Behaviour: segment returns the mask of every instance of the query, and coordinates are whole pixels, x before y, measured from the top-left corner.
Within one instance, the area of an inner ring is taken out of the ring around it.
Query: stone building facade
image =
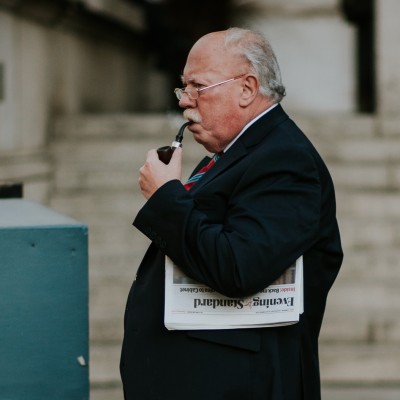
[[[174,106],[167,74],[159,69],[146,40],[147,20],[143,1],[102,0],[37,2],[0,0],[0,181],[23,181],[25,197],[48,205],[89,225],[90,250],[91,374],[94,389],[107,386],[119,392],[118,361],[124,303],[130,283],[147,243],[146,239],[132,229],[131,221],[143,200],[136,186],[137,171],[148,149],[170,143],[181,121]],[[400,6],[399,0],[352,1],[346,0],[235,0],[232,24],[253,27],[265,33],[271,41],[280,63],[287,92],[283,105],[322,153],[332,173],[337,192],[338,213],[345,253],[343,269],[329,299],[325,325],[321,334],[321,363],[323,384],[381,384],[400,385],[400,309],[400,149],[400,26],[397,22]],[[189,137],[185,139],[185,175],[203,152]]]

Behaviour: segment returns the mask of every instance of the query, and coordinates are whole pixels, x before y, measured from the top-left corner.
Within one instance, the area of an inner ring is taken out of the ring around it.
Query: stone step
[[[58,118],[53,127],[54,136],[59,140],[63,138],[89,139],[110,138],[116,139],[125,137],[137,140],[175,136],[184,121],[179,113],[171,113],[169,114],[122,114],[80,115],[66,116]],[[307,115],[299,114],[293,116],[294,121],[304,132],[308,136],[313,140],[320,138],[331,143],[347,139],[361,143],[365,140],[382,139],[395,139],[399,137],[400,117],[380,121],[374,116],[359,114],[338,114],[334,115],[318,114]],[[185,130],[185,136],[189,132]]]
[[[399,348],[400,328],[399,312],[400,298],[397,288],[400,277],[400,192],[400,137],[397,125],[391,121],[380,121],[369,116],[339,115],[301,116],[293,118],[311,139],[327,162],[335,182],[338,204],[338,216],[345,253],[344,265],[328,301],[325,321],[320,335],[322,382],[331,385],[368,383],[400,384]],[[118,369],[120,347],[123,331],[123,315],[127,296],[138,266],[149,243],[148,239],[131,225],[136,214],[145,201],[137,186],[138,172],[149,149],[170,144],[183,120],[176,114],[166,115],[97,115],[62,118],[57,121],[52,152],[57,163],[54,167],[54,181],[51,207],[89,225],[90,340],[91,344],[91,381],[96,393],[102,393],[102,388],[108,389],[105,399],[111,400],[111,393],[122,398]],[[205,152],[186,131],[184,142],[184,180]],[[385,136],[376,134],[385,123]]]
[[[336,191],[364,191],[368,190],[373,191],[396,191],[400,186],[400,163],[390,162],[374,163],[356,162],[348,163],[336,161],[336,162],[329,161],[327,164],[333,179]]]
[[[368,261],[363,264],[364,259],[359,259],[359,253],[350,254],[346,256],[346,263],[341,272],[333,290],[330,294],[321,339],[328,342],[355,340],[363,341],[380,340],[395,342],[400,336],[400,322],[397,317],[400,310],[400,296],[397,285],[399,278],[399,262],[397,250],[392,248],[390,252],[382,252],[382,258],[376,263],[373,256],[377,256],[372,250],[363,257]],[[91,300],[91,324],[97,328],[91,330],[92,337],[98,340],[114,340],[120,336],[122,327],[122,315],[127,295],[136,270],[148,244],[147,240],[142,243],[143,249],[131,254],[100,256],[92,260],[90,268]],[[392,272],[386,275],[386,271]]]
[[[107,218],[115,219],[115,222],[122,223],[130,223],[137,212],[141,208],[145,201],[144,197],[140,194],[130,189],[121,188],[117,190],[102,191],[88,190],[82,191],[78,190],[66,193],[56,193],[52,196],[51,205],[55,210],[63,210],[67,215],[78,219],[86,223],[97,225],[106,226],[109,221],[103,222]]]
[[[396,317],[400,311],[400,296],[397,283],[399,279],[400,263],[397,249],[393,248],[386,251],[374,251],[370,249],[364,252],[346,252],[346,262],[329,297],[323,329],[321,333],[321,340],[326,342],[349,341],[349,340],[366,342],[371,341],[393,343],[398,342],[400,337],[400,321]],[[122,324],[123,312],[128,292],[138,266],[148,244],[148,240],[135,235],[143,241],[134,252],[118,254],[96,254],[90,261],[90,282],[91,338],[98,341],[104,340],[109,341],[118,340],[122,333]]]
[[[389,220],[398,221],[400,217],[400,191],[394,191],[381,192],[375,191],[357,191],[353,192],[345,191],[340,191],[336,193],[339,218],[347,218],[351,217],[355,219],[362,218],[362,219],[374,221],[379,219],[385,221]]]
[[[137,178],[138,170],[144,161],[148,150],[170,143],[183,120],[177,114],[170,116],[141,114],[143,115],[97,115],[66,117],[59,120],[56,124],[56,141],[52,151],[57,162],[56,175],[56,190],[70,190],[86,188],[103,188],[130,187]],[[326,161],[331,171],[337,190],[397,190],[400,184],[400,135],[378,136],[376,132],[376,119],[366,116],[345,116],[323,116],[297,117],[300,121],[299,125],[303,127]],[[205,154],[203,148],[196,144],[188,131],[184,143],[184,166],[183,177],[185,180],[196,164]]]
[[[330,115],[296,116],[295,119],[301,127],[328,161],[333,162],[337,161],[350,163],[359,162],[370,163],[389,162],[399,163],[400,133],[398,129],[392,128],[393,134],[382,135],[378,129],[381,124],[377,127],[377,119],[369,116],[344,114],[331,116]],[[140,115],[83,115],[60,118],[55,125],[55,135],[59,144],[61,140],[76,142],[92,142],[99,139],[115,141],[123,141],[139,143],[143,141],[147,141],[157,147],[171,142],[180,126],[185,121],[177,114],[166,115],[158,114],[144,114]],[[186,131],[187,136],[192,136]],[[185,136],[184,144],[187,141]]]
[[[143,142],[135,143],[128,141],[115,141],[111,143],[104,142],[92,144],[88,143],[82,144],[75,150],[76,143],[60,143],[54,148],[54,153],[57,159],[57,166],[55,173],[56,188],[60,190],[68,190],[90,188],[90,189],[128,187],[134,187],[138,176],[139,169],[143,164],[148,150],[157,147],[157,142]],[[400,185],[400,162],[369,163],[361,162],[355,162],[349,163],[337,161],[329,161],[328,164],[336,189],[357,190],[396,190]],[[187,177],[200,159],[206,154],[197,144],[187,143],[184,148],[183,165],[183,176]]]
[[[0,152],[0,181],[16,183],[23,182],[23,193],[25,197],[40,203],[46,204],[48,200],[50,191],[50,181],[53,172],[51,158],[48,152],[44,150],[37,150],[33,151],[28,149],[10,152],[9,150],[6,153]]]
[[[0,151],[0,180],[5,180],[18,181],[22,179],[26,179],[30,180],[35,178],[48,179],[51,174],[51,166],[49,154],[46,152],[34,151],[34,152],[26,150],[27,151],[21,151],[9,152],[2,154]]]
[[[59,163],[54,172],[56,182],[54,189],[64,192],[92,190],[96,191],[100,190],[107,191],[118,190],[122,188],[137,191],[139,190],[138,184],[139,169],[144,162],[144,158],[130,160],[123,165],[121,160],[119,165],[110,164],[107,168],[99,162],[89,162],[86,158],[86,163],[64,164]],[[363,193],[374,192],[395,192],[400,186],[400,166],[390,165],[365,166],[356,165],[331,164],[329,167],[337,194],[343,191],[346,193],[357,191]],[[199,154],[198,158],[192,157],[188,159],[186,152],[184,154],[182,180],[187,178],[197,163],[205,154]]]
[[[357,385],[367,386],[375,393],[386,393],[383,389],[373,389],[385,385],[391,387],[396,393],[400,393],[400,377],[397,373],[400,369],[400,347],[395,345],[358,344],[352,343],[330,345],[320,344],[320,356],[321,378],[323,388],[329,388],[331,392],[335,386],[345,392],[344,384],[348,389]],[[91,349],[91,381],[93,389],[109,388],[110,391],[122,393],[119,372],[120,342],[101,344],[93,343]],[[360,399],[366,397],[354,397],[354,399]],[[378,398],[368,397],[373,400]],[[389,400],[387,397],[380,397]],[[348,400],[350,398],[342,398]]]
[[[346,344],[342,343],[326,345],[320,344],[321,375],[323,383],[327,384],[340,383],[354,384],[358,383],[371,384],[394,384],[399,385],[400,381],[400,346],[397,344],[374,344],[350,342]]]
[[[362,192],[350,193],[338,192],[338,218],[344,242],[350,247],[359,247],[390,245],[396,246],[400,244],[400,216],[399,197],[398,193]],[[89,224],[93,232],[101,234],[101,229],[117,230],[124,234],[129,229],[136,214],[145,202],[140,192],[129,189],[113,189],[105,191],[97,190],[76,191],[67,193],[57,192],[52,197],[51,206],[55,209],[83,222]]]
[[[94,138],[111,136],[115,138],[124,136],[140,138],[159,137],[166,134],[176,133],[184,121],[180,113],[171,113],[165,114],[158,113],[128,114],[85,114],[59,117],[52,128],[56,138],[69,137],[83,138],[81,137]],[[385,132],[389,131],[389,136],[396,136],[400,122],[400,118],[377,122],[375,116],[360,114],[326,114],[322,113],[309,115],[295,113],[291,115],[298,126],[310,137],[327,137],[340,138],[344,137],[363,138],[374,137],[380,134],[382,125],[385,124]]]
[[[339,213],[339,223],[342,240],[347,249],[354,249],[358,251],[370,248],[376,250],[382,248],[387,249],[391,247],[395,248],[399,248],[400,244],[400,219],[397,215],[397,212],[391,213],[388,210],[385,217],[371,217],[371,218],[356,216],[349,214]]]
[[[57,139],[68,137],[84,138],[119,137],[133,137],[137,138],[163,137],[167,134],[175,135],[185,121],[179,112],[172,112],[168,113],[102,114],[86,114],[63,116],[58,118],[52,128],[54,135]],[[323,113],[315,113],[307,115],[303,113],[294,113],[290,116],[302,130],[312,139],[320,137],[326,139],[339,140],[343,138],[361,139],[370,138],[394,138],[399,136],[400,117],[394,116],[380,120],[373,115],[346,113],[327,114]]]
[[[338,343],[351,341],[356,342],[379,343],[399,343],[400,331],[400,322],[398,317],[399,313],[400,296],[395,285],[385,286],[364,281],[362,282],[349,284],[341,280],[336,283],[334,290],[330,293],[324,322],[320,337],[321,340],[330,343],[336,342]]]
[[[396,342],[400,336],[400,322],[396,316],[399,315],[400,301],[397,284],[400,278],[400,263],[397,249],[392,249],[387,252],[382,252],[382,257],[377,256],[376,252],[371,250],[360,257],[360,252],[346,253],[346,262],[329,297],[324,324],[321,334],[321,340],[328,342],[349,341],[347,340]],[[117,340],[121,335],[123,311],[129,289],[148,243],[147,239],[141,243],[143,248],[129,254],[117,254],[104,256],[98,255],[90,262],[90,274],[91,322],[92,326],[91,337],[97,340]]]
[[[375,284],[370,282],[364,277],[363,279],[348,281],[340,278],[329,296],[326,314],[320,338],[325,343],[352,341],[398,343],[400,335],[400,322],[397,317],[399,313],[400,296],[397,289],[397,280],[393,279],[392,284],[379,282]],[[143,254],[126,258],[125,266],[119,267],[111,264],[107,267],[113,270],[109,273],[98,271],[90,274],[90,309],[91,339],[98,341],[108,341],[119,340],[122,334],[124,308],[130,287]],[[92,263],[91,269],[96,268]]]
[[[399,250],[398,246],[390,246],[384,245],[377,247],[370,246],[359,248],[355,247],[351,247],[344,241],[345,263],[341,270],[339,277],[340,284],[347,282],[354,284],[358,281],[361,286],[366,279],[379,285],[385,285],[389,282],[399,282],[400,278],[400,263]]]
[[[372,164],[385,163],[394,163],[399,164],[400,136],[396,137],[373,137],[369,138],[335,137],[315,136],[312,140],[315,146],[328,162],[342,162],[350,164],[359,163],[367,163]]]
[[[89,139],[109,138],[116,139],[126,137],[134,140],[139,139],[146,140],[150,138],[167,138],[172,140],[183,123],[185,122],[179,113],[157,114],[144,113],[144,114],[134,113],[136,114],[94,114],[76,115],[60,117],[55,121],[53,128],[54,135],[57,141],[63,138],[75,138],[79,140],[84,138]]]
[[[344,283],[343,280],[337,283],[334,290],[330,294],[324,322],[320,337],[321,342],[328,343],[355,342],[378,343],[398,343],[400,334],[400,322],[397,317],[399,313],[400,296],[395,284],[390,285],[372,284],[364,280],[358,283]],[[127,297],[132,283],[139,260],[135,264],[132,259],[130,263],[131,269],[128,274],[124,268],[119,279],[114,279],[103,277],[91,278],[90,289],[90,308],[91,312],[90,321],[90,334],[91,340],[100,341],[112,341],[119,340],[122,335],[123,323],[123,315]]]
[[[400,386],[397,382],[393,383],[380,382],[376,383],[354,382],[347,383],[335,382],[332,383],[323,381],[321,390],[322,398],[324,400],[375,400],[379,399],[388,400],[398,400],[400,397]],[[121,400],[123,397],[123,393],[120,381],[114,382],[96,383],[91,386],[90,395],[90,400]]]
[[[55,170],[55,190],[62,191],[93,189],[105,189],[114,190],[118,188],[129,188],[138,189],[137,182],[139,174],[139,169],[144,163],[147,153],[151,149],[170,144],[170,142],[150,139],[142,141],[124,138],[112,140],[84,141],[77,142],[70,138],[57,142],[53,147],[53,153],[57,163]],[[202,147],[197,145],[191,137],[184,143],[184,152],[182,178],[186,179],[200,159],[208,154]]]

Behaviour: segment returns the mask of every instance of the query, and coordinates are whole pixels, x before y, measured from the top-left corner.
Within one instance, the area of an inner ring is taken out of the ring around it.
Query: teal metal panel
[[[45,207],[23,200],[0,200],[0,400],[89,400],[88,282],[88,230],[86,225],[65,217]]]

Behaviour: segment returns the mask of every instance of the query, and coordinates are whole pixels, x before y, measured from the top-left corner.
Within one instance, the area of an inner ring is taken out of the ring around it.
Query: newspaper
[[[203,284],[198,283],[187,276],[174,264],[170,258],[166,257],[165,298],[164,323],[167,329],[172,330],[234,329],[280,326],[297,323],[303,311],[303,258],[301,257],[291,266],[272,284],[257,294],[244,298],[230,298],[223,295]]]

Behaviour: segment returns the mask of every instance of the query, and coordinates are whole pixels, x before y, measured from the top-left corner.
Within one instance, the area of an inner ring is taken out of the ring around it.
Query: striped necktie
[[[207,165],[200,169],[198,172],[188,179],[184,186],[186,190],[190,190],[197,182],[197,181],[201,179],[204,174],[214,165],[219,158],[220,158],[218,154],[216,153]]]

